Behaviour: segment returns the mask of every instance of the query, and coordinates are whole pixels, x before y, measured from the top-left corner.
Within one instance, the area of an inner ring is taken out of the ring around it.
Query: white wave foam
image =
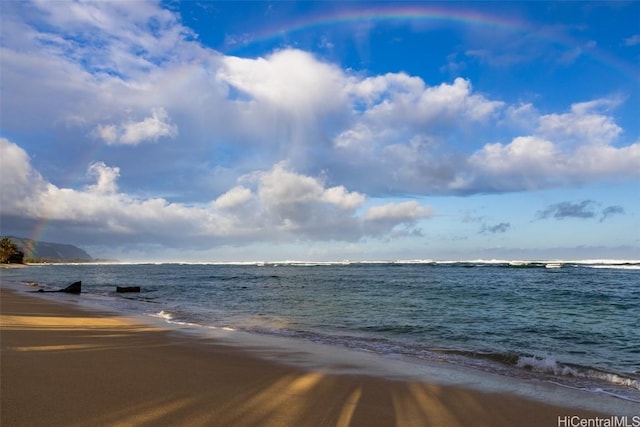
[[[636,259],[635,260],[627,259],[626,260],[620,259],[594,259],[590,260],[575,260],[570,262],[574,264],[585,264],[604,265],[619,264],[617,265],[628,264],[640,264],[640,260]]]
[[[151,314],[152,317],[155,317],[163,319],[167,321],[171,321],[174,317],[172,314],[163,310],[159,312],[154,314]]]
[[[100,265],[207,265],[268,266],[286,265],[299,266],[309,266],[363,264],[384,264],[389,263],[412,264],[466,264],[470,263],[491,265],[500,264],[508,264],[512,266],[526,266],[532,264],[539,264],[543,265],[551,263],[591,266],[613,266],[610,268],[620,268],[627,267],[633,269],[640,268],[640,260],[606,259],[575,260],[549,259],[531,259],[527,260],[517,259],[470,259],[448,260],[420,259],[397,259],[395,260],[334,260],[326,261],[304,260],[282,260],[268,261],[264,260],[250,261],[173,261],[142,262],[128,261],[85,263],[80,265],[89,265],[93,264]]]
[[[206,329],[215,330],[221,330],[229,332],[233,332],[237,329],[230,327],[225,326],[223,327],[219,327],[207,325],[192,322],[173,320],[175,319],[174,315],[169,312],[162,310],[160,312],[152,314],[149,316],[162,319],[166,322],[173,325],[185,326],[189,327]]]
[[[637,380],[620,376],[616,374],[600,372],[591,371],[589,377],[593,378],[597,378],[610,383],[627,387],[638,390],[640,390],[640,382]]]
[[[577,370],[569,367],[560,365],[554,358],[539,358],[531,356],[521,356],[516,365],[517,367],[531,369],[532,371],[546,373],[551,373],[555,375],[567,375],[578,376]]]
[[[640,270],[640,265],[617,265],[606,264],[602,265],[591,265],[585,266],[589,268],[602,269],[612,269],[633,270]]]
[[[592,380],[597,380],[612,384],[631,388],[640,391],[640,382],[635,379],[629,378],[613,373],[599,371],[591,369],[582,370],[572,367],[560,364],[553,357],[542,358],[531,356],[521,356],[515,366],[522,368],[529,369],[536,372],[587,379]]]

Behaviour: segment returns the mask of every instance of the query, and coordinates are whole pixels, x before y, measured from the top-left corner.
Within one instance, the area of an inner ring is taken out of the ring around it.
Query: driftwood
[[[41,289],[36,292],[61,292],[75,294],[80,294],[81,292],[81,281],[77,281],[66,287],[66,288],[54,291],[46,291],[42,289]]]
[[[124,287],[118,286],[117,285],[116,290],[119,293],[125,293],[140,292],[140,286],[128,286]]]

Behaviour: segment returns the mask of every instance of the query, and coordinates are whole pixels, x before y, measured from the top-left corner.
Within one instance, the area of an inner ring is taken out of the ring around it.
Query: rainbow
[[[231,43],[219,49],[222,53],[231,54],[245,47],[286,38],[299,32],[339,25],[366,24],[402,24],[409,23],[443,25],[441,24],[485,28],[526,35],[573,49],[581,48],[582,44],[569,36],[548,30],[538,28],[529,22],[517,18],[500,15],[483,13],[476,10],[420,4],[408,5],[380,5],[372,7],[347,9],[316,13],[264,28],[237,42]],[[624,74],[636,85],[640,84],[640,73],[637,67],[624,61],[610,53],[594,47],[583,53],[608,67]],[[174,84],[187,83],[193,79],[197,79],[202,70],[199,66],[186,65],[175,70]],[[43,237],[50,219],[44,216],[37,220],[30,238],[37,240]],[[86,165],[96,158],[101,145],[97,144],[86,156],[87,160]],[[77,169],[73,174],[78,176],[82,173]]]
[[[531,26],[525,22],[513,18],[509,19],[467,10],[416,5],[399,7],[378,7],[362,9],[353,9],[321,13],[292,20],[279,26],[269,27],[254,34],[246,40],[233,46],[243,46],[275,39],[301,31],[330,26],[362,23],[405,22],[421,22],[448,23],[499,28],[510,31],[528,31],[532,30]]]
[[[251,34],[242,40],[229,43],[221,49],[224,53],[232,54],[240,49],[253,45],[285,38],[298,32],[339,25],[362,24],[399,23],[447,24],[474,27],[482,27],[509,32],[522,34],[572,49],[579,49],[586,55],[610,68],[621,72],[636,84],[640,84],[640,72],[637,67],[597,47],[584,48],[584,44],[567,35],[545,28],[538,28],[531,23],[517,18],[484,13],[478,11],[458,8],[418,4],[409,6],[386,5],[373,7],[322,12],[305,16],[272,26]]]

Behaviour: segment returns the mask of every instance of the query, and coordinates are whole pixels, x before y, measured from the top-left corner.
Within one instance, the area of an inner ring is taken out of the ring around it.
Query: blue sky
[[[77,244],[98,257],[138,261],[339,260],[418,259],[640,259],[640,2],[229,2],[57,1],[53,2],[2,2],[0,81],[1,234]]]

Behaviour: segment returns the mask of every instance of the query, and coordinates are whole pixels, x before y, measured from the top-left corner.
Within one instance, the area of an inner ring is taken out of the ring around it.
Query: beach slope
[[[356,375],[336,375],[304,370],[261,359],[245,351],[208,340],[148,326],[131,319],[111,314],[86,310],[67,303],[62,303],[1,289],[1,406],[0,425],[5,426],[366,426],[550,426],[558,426],[558,416],[596,416],[579,410],[552,406],[510,395],[486,393],[457,387]]]

